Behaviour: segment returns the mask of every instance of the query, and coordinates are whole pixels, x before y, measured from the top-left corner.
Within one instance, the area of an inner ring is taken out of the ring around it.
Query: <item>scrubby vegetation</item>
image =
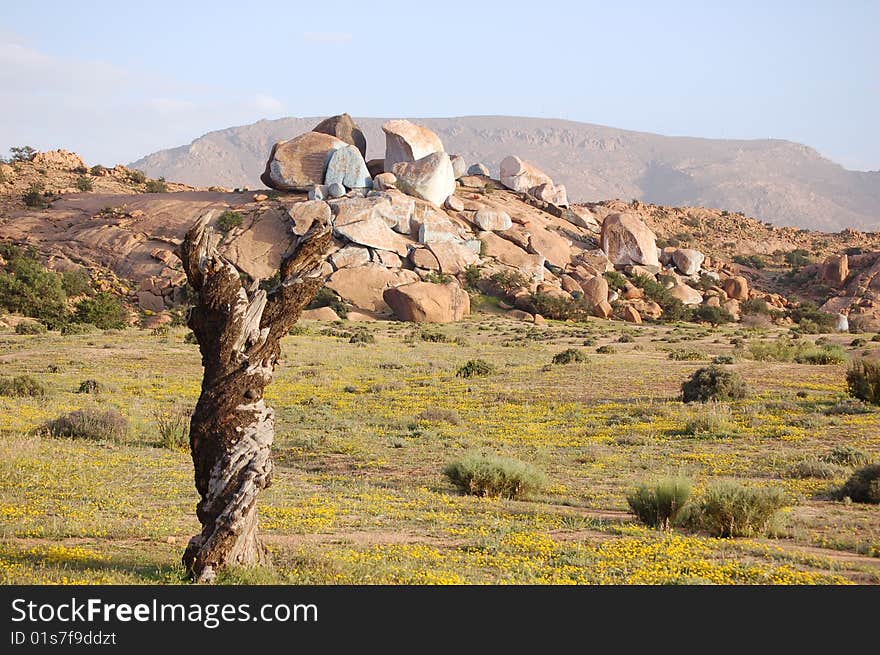
[[[846,379],[848,391],[851,396],[875,405],[880,405],[880,363],[866,360],[858,360],[853,363],[846,374]]]
[[[737,372],[714,365],[698,369],[681,385],[682,398],[684,402],[700,402],[717,401],[721,402],[741,399],[747,396],[747,388],[745,383]]]
[[[691,481],[685,478],[666,478],[651,484],[641,485],[627,496],[627,501],[632,511],[642,523],[651,527],[664,530],[668,530],[675,521],[678,515],[689,499],[691,491]]]
[[[692,525],[717,537],[739,537],[759,535],[766,533],[778,511],[786,506],[787,502],[784,490],[774,487],[749,487],[735,481],[719,481],[710,485],[696,507],[696,511],[690,520]]]
[[[15,397],[41,397],[46,395],[47,391],[46,386],[32,375],[19,375],[11,378],[0,378],[0,396]]]
[[[75,317],[76,322],[92,324],[101,329],[120,329],[125,327],[128,319],[128,313],[119,298],[107,292],[100,292],[91,298],[85,298],[76,304]]]
[[[525,462],[513,458],[488,455],[472,454],[450,464],[444,470],[444,474],[462,493],[479,496],[515,499],[525,497],[542,489],[546,484],[546,477],[535,467]]]
[[[128,419],[116,410],[112,409],[102,410],[95,408],[85,408],[87,409],[73,411],[48,422],[45,426],[46,431],[54,437],[110,441],[122,441],[126,437],[129,428]]]
[[[243,218],[239,212],[230,210],[226,210],[217,218],[217,229],[224,233],[228,233],[231,230],[242,226],[243,222]]]
[[[346,318],[348,314],[348,310],[345,304],[335,291],[327,287],[322,287],[313,300],[307,307],[307,309],[315,309],[323,307],[329,307],[341,318]]]
[[[880,503],[880,464],[874,464],[863,467],[854,472],[841,489],[840,493],[844,497],[849,497],[853,502],[876,504]]]
[[[577,363],[586,361],[587,357],[580,349],[570,348],[555,354],[551,362],[554,364],[562,364]]]
[[[495,372],[495,367],[488,362],[482,359],[472,359],[463,364],[456,372],[456,377],[461,377],[466,378],[487,376]]]

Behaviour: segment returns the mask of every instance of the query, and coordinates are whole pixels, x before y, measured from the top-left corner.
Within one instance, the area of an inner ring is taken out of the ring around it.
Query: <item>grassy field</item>
[[[397,322],[367,325],[375,343],[348,343],[351,325],[302,324],[301,333],[284,339],[285,358],[266,396],[277,412],[275,484],[261,498],[261,528],[275,560],[271,569],[229,571],[220,581],[260,583],[714,583],[809,584],[880,583],[880,510],[832,498],[852,469],[838,466],[828,478],[803,477],[796,466],[846,443],[880,461],[880,412],[847,402],[843,366],[753,361],[746,356],[751,343],[774,340],[783,331],[683,326],[637,326],[607,322],[537,326],[484,315],[455,325],[425,328]],[[191,462],[187,451],[161,447],[155,414],[197,399],[201,370],[197,346],[185,343],[183,328],[162,335],[134,329],[76,336],[0,334],[0,375],[36,375],[50,388],[46,398],[0,398],[0,583],[183,583],[179,559],[188,536],[197,532]],[[670,474],[689,476],[697,497],[717,478],[735,478],[749,485],[782,487],[791,501],[767,537],[722,539],[682,530],[663,532],[641,526],[629,512],[625,495],[639,483]],[[528,500],[502,500],[459,495],[441,472],[448,463],[474,452],[502,454],[532,463],[548,475],[549,486]],[[748,398],[720,406],[681,403],[677,396],[683,379],[718,354],[731,354],[751,392]],[[115,407],[130,419],[129,436],[114,442],[51,438],[37,430],[46,420],[88,406]],[[497,372],[484,377],[456,378],[457,367],[477,356],[495,365]],[[853,334],[827,337],[857,356],[880,347],[875,341],[852,347]],[[552,365],[553,355],[569,347],[582,349],[587,361]],[[81,381],[95,379],[104,387],[97,393],[78,393]],[[696,351],[683,361],[669,358],[670,350]],[[610,343],[617,352],[599,355],[595,349]],[[695,430],[693,421],[708,417],[708,428]]]

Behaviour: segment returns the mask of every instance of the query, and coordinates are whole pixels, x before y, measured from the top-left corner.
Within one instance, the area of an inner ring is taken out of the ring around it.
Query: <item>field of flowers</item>
[[[838,466],[826,478],[792,474],[800,461],[825,457],[835,446],[851,446],[880,461],[880,411],[847,400],[843,366],[751,361],[746,346],[778,338],[781,331],[682,326],[637,326],[606,322],[536,326],[484,315],[455,325],[422,327],[399,323],[376,323],[363,326],[376,341],[350,344],[352,325],[304,324],[283,343],[285,359],[266,395],[277,414],[276,478],[261,500],[261,529],[274,556],[272,568],[226,572],[223,582],[448,584],[835,584],[880,582],[880,509],[842,501],[832,495],[852,470]],[[183,583],[179,559],[187,537],[197,531],[191,463],[186,450],[162,447],[156,416],[197,399],[201,370],[197,346],[184,342],[185,328],[163,333],[133,330],[69,336],[0,334],[0,376],[32,375],[47,385],[46,397],[0,397],[0,583]],[[681,530],[662,532],[641,526],[629,512],[625,495],[640,483],[671,474],[690,477],[698,497],[713,480],[732,477],[748,485],[783,488],[790,502],[767,537],[723,539]],[[472,452],[500,454],[532,463],[547,475],[549,486],[524,501],[460,496],[441,471],[452,461]],[[677,397],[683,379],[718,355],[730,355],[751,390],[747,399],[719,405],[683,404]],[[129,419],[129,435],[114,441],[52,438],[39,427],[63,413],[88,407],[115,408]],[[880,343],[840,334],[829,338],[855,355],[871,354]],[[484,377],[456,378],[457,368],[475,357],[488,361],[496,371]],[[552,356],[568,348],[581,349],[586,361],[553,365]],[[84,379],[101,383],[97,393],[80,393]],[[693,351],[686,359],[670,358],[670,351]],[[614,346],[612,355],[595,352],[604,345]]]

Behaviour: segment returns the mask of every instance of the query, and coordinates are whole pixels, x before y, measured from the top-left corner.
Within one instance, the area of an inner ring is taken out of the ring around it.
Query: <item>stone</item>
[[[489,168],[485,165],[481,163],[475,163],[468,168],[466,172],[467,176],[489,176],[490,174]]]
[[[547,325],[547,321],[546,320],[541,314],[537,313],[533,316],[534,323],[537,325],[543,325],[541,326]]]
[[[703,297],[701,292],[685,284],[680,283],[674,285],[669,289],[669,293],[672,297],[677,299],[686,305],[698,305],[702,303]]]
[[[346,147],[346,143],[340,139],[329,135],[316,132],[307,132],[288,141],[280,141],[272,147],[261,181],[270,188],[288,191],[307,191],[311,186],[323,184],[328,162],[335,150]]]
[[[579,262],[593,270],[595,275],[613,271],[615,267],[608,258],[603,249],[595,249],[582,252],[578,256]]]
[[[529,194],[538,199],[551,204],[561,207],[568,207],[568,203],[566,187],[563,185],[556,185],[552,183],[544,183],[534,187],[529,190]]]
[[[836,316],[835,330],[839,332],[849,332],[849,324],[848,317],[842,313],[838,313]]]
[[[510,229],[513,225],[510,215],[501,210],[485,208],[480,208],[475,214],[473,220],[480,229],[490,231],[502,231]]]
[[[346,320],[350,322],[373,322],[378,321],[376,317],[372,315],[367,313],[354,310],[348,312]]]
[[[403,263],[402,259],[397,253],[386,250],[372,250],[371,257],[372,261],[377,262],[389,268],[394,268],[398,269],[402,267]]]
[[[359,188],[372,188],[372,181],[361,153],[354,145],[347,145],[334,151],[328,163],[324,179],[324,184],[331,188],[335,184],[340,184],[348,189]]]
[[[154,312],[161,312],[165,310],[165,304],[161,295],[157,295],[150,291],[139,291],[137,294],[138,304],[142,310]]]
[[[380,196],[367,198],[351,198],[335,203],[334,209],[336,216],[333,222],[335,234],[357,244],[394,252],[404,257],[408,250],[408,241],[389,227],[388,216],[394,211],[391,202],[386,198]]]
[[[749,287],[747,279],[741,276],[733,276],[724,280],[722,287],[728,297],[740,301],[747,300],[749,296]]]
[[[485,177],[479,176],[466,175],[457,180],[462,187],[470,189],[483,189],[488,186],[488,182]]]
[[[623,298],[628,300],[639,299],[644,298],[644,291],[640,288],[634,285],[631,281],[627,280],[624,285],[623,290]]]
[[[409,236],[412,228],[411,221],[415,211],[416,203],[415,199],[403,193],[396,189],[388,189],[377,196],[373,196],[386,200],[389,204],[388,205],[382,204],[379,213],[389,226],[396,232]]]
[[[344,186],[337,182],[332,183],[334,184],[327,185],[328,195],[332,198],[340,198],[346,195],[346,190]]]
[[[397,319],[405,321],[442,323],[458,321],[470,314],[470,297],[456,281],[445,284],[437,284],[420,281],[387,289],[383,293],[384,300],[392,309]]]
[[[599,233],[601,228],[599,223],[596,218],[590,210],[581,206],[571,206],[571,211],[564,213],[563,218],[568,221],[577,226],[585,229],[593,233]]]
[[[366,140],[363,133],[349,114],[345,113],[344,114],[333,116],[322,121],[312,129],[313,132],[324,133],[335,137],[356,148],[360,153],[363,159],[366,155]]]
[[[330,260],[336,270],[343,268],[361,266],[367,264],[371,259],[369,250],[365,247],[354,245],[348,245],[330,256]]]
[[[515,156],[507,156],[500,163],[500,181],[506,187],[512,190],[525,193],[535,187],[548,183],[552,185],[552,179],[533,165]]]
[[[311,200],[303,202],[297,203],[288,210],[288,214],[293,222],[293,233],[298,236],[305,235],[314,223],[323,224],[329,224],[332,214],[330,206],[325,202],[321,200]]]
[[[657,303],[653,301],[637,300],[632,303],[633,308],[637,310],[642,317],[646,317],[655,320],[661,318],[662,314],[662,307]]]
[[[415,272],[407,270],[399,270],[395,271],[380,264],[372,262],[363,266],[340,269],[332,274],[325,285],[337,292],[343,299],[364,310],[376,312],[389,312],[390,308],[383,298],[383,294],[386,289],[418,281],[418,276]]]
[[[495,258],[502,263],[515,268],[524,276],[539,281],[544,280],[544,257],[540,255],[530,254],[509,241],[500,237],[493,232],[483,232],[478,236],[485,249],[486,256]]]
[[[454,177],[456,180],[462,177],[467,174],[467,166],[466,162],[462,156],[458,155],[450,155],[450,160],[452,164],[453,168]]]
[[[479,257],[469,248],[462,242],[446,241],[429,243],[428,247],[434,255],[439,263],[440,271],[445,274],[455,275],[467,269],[470,265],[475,264],[479,261]]]
[[[421,204],[417,203],[411,222],[411,234],[414,233],[420,243],[431,243],[441,241],[461,241],[463,237],[462,230],[450,219],[446,213],[438,210],[431,205],[426,203]]]
[[[706,299],[704,303],[707,306],[712,307],[716,307],[721,308],[721,301],[720,297],[716,295],[717,296],[711,296]]]
[[[579,284],[583,293],[585,301],[591,305],[595,306],[603,302],[608,302],[609,286],[607,280],[602,276],[595,276]]]
[[[451,211],[459,212],[464,211],[464,202],[459,198],[454,195],[450,195],[443,204],[445,208]]]
[[[594,316],[601,318],[607,319],[611,317],[613,313],[613,309],[608,301],[603,301],[593,306],[593,312]]]
[[[447,154],[442,152],[435,152],[413,162],[399,162],[394,165],[392,171],[398,179],[398,188],[408,194],[432,203],[438,206],[442,206],[445,200],[455,192],[455,182],[452,165]]]
[[[367,168],[370,175],[373,178],[382,173],[385,172],[385,163],[384,158],[374,158],[366,162]]]
[[[672,254],[672,260],[676,267],[682,275],[689,276],[697,274],[700,270],[705,257],[700,251],[693,249],[677,249]]]
[[[640,314],[633,306],[628,305],[624,307],[623,314],[623,319],[627,322],[638,324],[642,324],[642,319]]]
[[[443,144],[437,135],[429,129],[406,120],[391,120],[382,125],[386,138],[386,145],[384,163],[384,170],[394,172],[395,164],[406,162],[414,162],[434,153],[444,152]],[[450,175],[452,175],[452,166],[450,162]],[[451,196],[451,192],[446,194]]]
[[[415,248],[410,251],[409,258],[410,262],[416,267],[432,271],[440,271],[440,264],[437,258],[429,248]]]
[[[627,213],[619,213],[607,216],[602,225],[600,239],[602,249],[614,266],[641,265],[660,268],[655,235],[637,216]]]
[[[321,308],[303,310],[300,314],[299,319],[301,321],[324,321],[331,322],[340,320],[340,318],[332,308],[328,307],[319,307]]]
[[[527,322],[534,322],[534,316],[529,312],[518,309],[512,309],[506,312],[506,316],[515,320]]]
[[[566,291],[570,293],[583,293],[583,290],[577,280],[567,274],[563,274],[560,279],[562,288]]]
[[[253,200],[256,202],[262,202],[268,200],[268,195],[262,193],[258,193],[253,196]]]
[[[324,200],[329,197],[329,193],[326,185],[314,185],[308,189],[308,200]]]
[[[536,224],[530,224],[528,228],[528,251],[542,255],[550,263],[564,269],[571,263],[571,241],[555,231],[546,229]]]
[[[397,180],[396,176],[392,173],[386,173],[384,172],[377,175],[373,178],[373,188],[379,191],[383,191],[392,188],[396,188]]]
[[[821,280],[830,287],[837,289],[841,288],[844,284],[849,274],[848,255],[844,253],[839,255],[832,255],[826,258],[821,267]]]

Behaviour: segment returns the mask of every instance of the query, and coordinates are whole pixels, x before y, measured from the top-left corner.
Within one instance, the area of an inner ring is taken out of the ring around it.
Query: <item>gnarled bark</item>
[[[274,411],[263,402],[263,390],[271,381],[280,352],[280,339],[290,331],[302,310],[312,299],[323,284],[318,272],[331,238],[328,225],[313,225],[281,263],[278,287],[268,292],[259,288],[259,280],[245,287],[238,269],[216,250],[221,238],[208,224],[213,212],[208,212],[189,230],[179,250],[188,281],[198,298],[187,320],[199,343],[204,371],[201,393],[190,424],[190,444],[195,473],[195,485],[201,498],[196,510],[203,529],[190,539],[182,561],[195,581],[211,581],[217,570],[227,565],[254,565],[266,560],[266,551],[257,535],[256,499],[260,491],[270,485],[273,471],[271,448],[274,435]]]

